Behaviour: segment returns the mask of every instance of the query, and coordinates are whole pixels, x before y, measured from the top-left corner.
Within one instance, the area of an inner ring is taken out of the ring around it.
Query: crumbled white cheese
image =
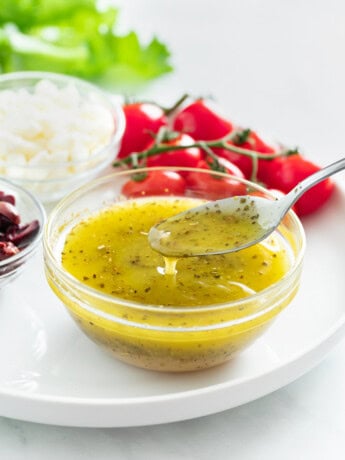
[[[70,176],[88,168],[88,160],[91,166],[95,163],[93,157],[104,147],[108,144],[115,129],[113,116],[110,110],[100,103],[95,94],[81,94],[75,85],[71,84],[61,88],[48,80],[40,80],[31,91],[25,88],[0,91],[0,174],[16,179],[45,180],[60,178],[65,174]],[[73,165],[74,162],[86,162],[82,165]],[[61,166],[65,162],[71,163]]]

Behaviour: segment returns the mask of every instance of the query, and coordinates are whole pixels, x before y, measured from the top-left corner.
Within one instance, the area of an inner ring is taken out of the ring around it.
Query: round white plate
[[[33,260],[21,277],[0,292],[0,415],[29,421],[70,426],[113,427],[157,424],[193,418],[217,412],[243,404],[269,393],[296,379],[319,362],[343,335],[345,328],[345,246],[344,241],[345,217],[345,192],[338,191],[323,211],[305,220],[307,239],[307,252],[301,288],[293,303],[285,310],[263,337],[232,362],[210,370],[183,374],[165,374],[142,370],[116,361],[82,334],[46,284],[40,254]]]

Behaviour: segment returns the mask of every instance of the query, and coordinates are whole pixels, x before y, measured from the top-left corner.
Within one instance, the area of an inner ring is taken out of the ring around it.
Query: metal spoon
[[[185,257],[228,253],[240,250],[255,244],[269,236],[278,226],[285,215],[297,200],[309,189],[323,180],[345,168],[345,157],[311,175],[301,182],[285,196],[278,200],[270,200],[263,198],[249,195],[233,197],[206,203],[173,216],[159,223],[150,229],[148,237],[151,247],[165,256],[170,257]]]

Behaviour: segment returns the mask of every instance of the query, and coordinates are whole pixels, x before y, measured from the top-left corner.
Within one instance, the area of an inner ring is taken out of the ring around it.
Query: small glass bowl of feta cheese
[[[125,126],[125,119],[120,102],[116,103],[102,91],[93,85],[73,77],[45,72],[18,72],[0,75],[0,175],[9,179],[34,193],[41,201],[47,203],[56,201],[74,189],[95,177],[108,167],[116,156],[120,146]]]

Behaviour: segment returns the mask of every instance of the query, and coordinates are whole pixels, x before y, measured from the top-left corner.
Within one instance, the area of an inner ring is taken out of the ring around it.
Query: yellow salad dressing
[[[277,295],[277,300],[267,298],[266,302],[275,301],[276,307],[257,317],[254,313],[265,306],[265,300],[260,298],[261,306],[254,299],[246,302],[245,298],[267,288],[283,277],[291,267],[293,254],[284,238],[277,232],[261,243],[236,253],[185,258],[167,261],[150,247],[147,236],[150,228],[163,219],[200,204],[200,200],[189,198],[145,198],[116,204],[76,224],[67,235],[62,252],[62,264],[64,269],[87,286],[119,300],[110,304],[101,298],[92,306],[119,318],[119,322],[115,322],[79,307],[77,303],[66,296],[59,295],[86,333],[93,339],[111,349],[119,358],[139,366],[161,370],[180,371],[210,367],[230,358],[236,351],[252,340],[291,299],[296,291],[296,285],[286,297]],[[94,298],[86,292],[83,300],[86,304]],[[240,300],[244,301],[229,308],[228,303]],[[249,320],[240,321],[252,314]],[[142,305],[152,307],[143,309]]]

